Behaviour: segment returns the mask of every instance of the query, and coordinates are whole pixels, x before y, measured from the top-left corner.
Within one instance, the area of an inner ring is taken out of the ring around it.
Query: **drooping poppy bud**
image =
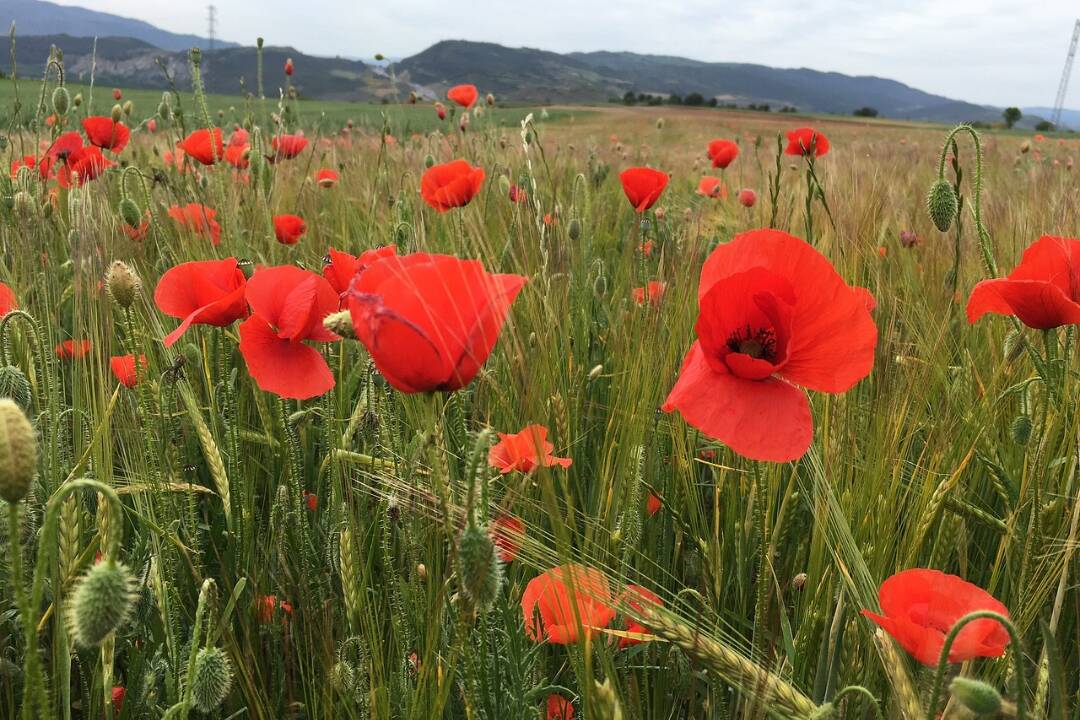
[[[978,716],[995,716],[1002,710],[1002,699],[1000,693],[989,684],[972,678],[957,676],[951,682],[949,688],[951,694],[960,705]]]
[[[115,631],[126,621],[134,604],[136,580],[127,567],[111,560],[95,564],[80,581],[72,596],[68,613],[69,630],[77,645],[84,648],[93,648],[99,646],[109,634]]]
[[[461,563],[461,588],[478,608],[485,609],[493,603],[497,596],[503,580],[502,568],[496,553],[496,546],[490,535],[480,528],[472,526],[465,529],[459,538],[458,551]]]
[[[958,211],[958,201],[955,191],[947,181],[939,178],[932,186],[928,195],[927,204],[930,217],[940,232],[947,232]]]
[[[52,103],[54,111],[58,116],[66,115],[70,104],[70,95],[67,89],[63,86],[59,86],[54,91],[52,97]]]

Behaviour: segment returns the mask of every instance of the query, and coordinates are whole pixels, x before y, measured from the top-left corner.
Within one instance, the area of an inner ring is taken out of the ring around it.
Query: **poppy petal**
[[[261,389],[290,399],[306,399],[324,394],[334,386],[334,377],[325,359],[317,350],[300,342],[281,339],[263,318],[253,315],[239,325],[240,342],[239,349],[246,362],[249,373]]]

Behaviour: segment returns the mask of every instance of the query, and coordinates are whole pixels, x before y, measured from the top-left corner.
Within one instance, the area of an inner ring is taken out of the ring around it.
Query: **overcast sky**
[[[709,61],[751,62],[780,67],[802,67],[892,78],[927,91],[969,101],[999,105],[1052,106],[1080,2],[1070,0],[801,0],[796,2],[777,0],[217,0],[219,38],[250,44],[260,34],[272,45],[291,45],[306,53],[369,58],[377,51],[392,57],[406,57],[442,39],[467,39],[558,51],[617,50],[678,55]],[[171,31],[206,35],[207,2],[187,0],[52,0],[142,19]],[[1077,70],[1065,105],[1080,110],[1080,74]]]

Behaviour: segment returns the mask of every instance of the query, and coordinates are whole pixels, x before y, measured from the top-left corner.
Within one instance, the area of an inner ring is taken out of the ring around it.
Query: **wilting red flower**
[[[723,169],[727,167],[735,160],[739,153],[739,148],[738,144],[730,140],[722,139],[718,139],[710,142],[708,146],[708,155],[712,162],[712,167]]]
[[[436,102],[434,106],[436,111],[437,117],[441,120],[445,120],[447,113],[445,106],[440,102]]]
[[[1067,325],[1080,324],[1080,239],[1042,236],[1025,250],[1020,263],[1007,277],[983,280],[974,287],[968,301],[967,312],[969,323],[974,323],[987,313],[1015,316],[1028,327],[1046,329]]]
[[[246,297],[253,314],[239,326],[239,349],[247,364],[249,372],[261,389],[286,398],[305,399],[323,394],[334,386],[334,377],[322,354],[303,342],[307,340],[320,342],[335,341],[339,337],[324,328],[322,319],[339,308],[339,296],[325,279],[311,272],[292,266],[279,266],[258,270],[247,284]]]
[[[476,102],[479,96],[478,90],[475,85],[469,84],[461,84],[450,88],[447,92],[448,99],[465,108],[471,108]]]
[[[190,133],[179,145],[185,154],[193,158],[203,165],[209,166],[224,158],[222,132],[220,128],[213,128],[212,133],[210,129],[203,128]]]
[[[546,715],[545,720],[574,720],[575,716],[572,703],[560,694],[553,693],[548,696],[546,704]]]
[[[524,591],[521,602],[524,618],[526,635],[535,642],[548,641],[555,644],[574,644],[579,638],[578,618],[587,635],[593,630],[606,627],[615,616],[611,592],[606,576],[598,570],[574,563],[552,568],[530,581]]]
[[[294,73],[294,64],[292,58],[287,58],[284,65],[284,71],[286,75],[291,77]]]
[[[500,441],[489,450],[488,462],[490,466],[499,469],[502,474],[507,474],[515,470],[528,473],[538,467],[548,467],[559,466],[567,469],[572,463],[572,459],[556,457],[552,454],[554,448],[553,444],[547,441],[548,429],[540,424],[532,424],[516,434],[498,433]]]
[[[293,611],[291,604],[286,601],[279,601],[276,595],[259,595],[256,600],[256,610],[259,622],[263,624],[269,624],[273,619],[276,612],[280,610],[282,614],[281,619],[282,624],[286,624]]]
[[[331,188],[337,185],[339,180],[339,176],[337,172],[331,169],[324,168],[316,171],[314,178],[317,185],[322,188]]]
[[[345,294],[348,290],[354,277],[382,258],[394,256],[398,253],[396,245],[389,245],[362,252],[358,257],[330,248],[328,254],[329,261],[324,265],[323,275],[342,299],[341,304],[344,309],[346,302]]]
[[[654,516],[662,507],[662,501],[657,495],[650,493],[647,499],[646,507],[647,513],[650,517]]]
[[[136,386],[138,379],[135,357],[131,354],[119,356],[114,356],[110,358],[110,368],[117,380],[126,387],[131,388]],[[141,369],[146,369],[146,355],[140,355],[138,364]]]
[[[457,390],[471,382],[492,351],[510,307],[527,279],[521,275],[487,273],[479,261],[438,254],[416,253],[411,255],[387,257],[374,263],[354,280],[348,296],[348,304],[355,333],[366,347],[380,373],[397,389],[407,393]]]
[[[111,689],[111,701],[116,715],[121,715],[124,701],[126,693],[126,688],[122,686],[113,686]]]
[[[485,172],[483,168],[471,166],[467,161],[460,159],[448,163],[435,165],[424,172],[421,181],[421,194],[426,203],[439,212],[445,212],[453,208],[467,205],[478,192],[485,178]]]
[[[92,344],[90,340],[86,339],[84,340],[66,340],[56,345],[55,352],[58,358],[64,360],[82,359],[92,350]]]
[[[621,596],[621,600],[637,611],[641,611],[644,605],[648,604],[663,607],[663,602],[655,593],[641,586],[632,584],[627,586]],[[650,634],[649,629],[631,618],[627,618],[625,628],[627,632],[642,635]],[[639,644],[643,641],[638,639],[625,637],[620,639],[619,644],[620,649]]]
[[[643,213],[655,204],[670,180],[668,174],[654,169],[643,167],[634,167],[621,172],[620,178],[624,192],[636,212]]]
[[[633,288],[632,295],[635,303],[639,305],[644,305],[647,299],[652,306],[658,306],[660,303],[666,290],[666,284],[660,281],[653,280],[648,282],[646,287]]]
[[[150,228],[150,214],[147,210],[144,214],[144,220],[136,227],[132,227],[125,222],[120,223],[121,228],[127,237],[134,241],[139,242],[144,240]]]
[[[880,626],[917,660],[925,665],[934,666],[938,663],[946,636],[962,616],[978,611],[992,611],[1009,618],[1008,609],[984,590],[956,576],[931,569],[908,569],[890,577],[879,587],[879,601],[883,615],[863,609],[862,614]],[[959,632],[951,648],[948,660],[955,663],[979,657],[1001,657],[1011,638],[1003,626],[993,619],[985,618],[967,623]]]
[[[825,135],[810,127],[800,127],[787,133],[788,144],[785,150],[785,154],[790,155],[803,156],[808,155],[812,152],[817,157],[822,156],[828,152],[830,148],[829,142]]]
[[[234,257],[221,260],[197,261],[184,263],[171,268],[162,275],[155,289],[154,300],[159,310],[170,317],[182,319],[181,324],[164,338],[164,345],[170,348],[193,323],[224,327],[247,315],[247,306],[245,302],[246,279]]]
[[[114,88],[112,92],[112,95],[115,101],[120,101],[122,98],[122,93],[120,89]]]
[[[12,289],[4,283],[0,282],[0,318],[18,307],[17,299]]]
[[[76,181],[80,184],[98,178],[106,169],[115,164],[103,156],[100,148],[93,146],[85,146],[72,151],[67,157],[65,164],[60,167],[57,173],[57,182],[62,187],[71,187]]]
[[[813,434],[810,407],[803,388],[830,393],[845,392],[871,372],[878,333],[868,309],[864,293],[849,287],[824,256],[800,239],[777,230],[754,230],[736,236],[732,242],[717,247],[703,265],[698,292],[700,312],[695,329],[698,338],[684,359],[678,380],[663,406],[664,412],[679,411],[687,422],[731,447],[734,451],[751,459],[784,462],[800,458],[809,447]]]
[[[745,188],[740,190],[737,196],[738,202],[745,207],[749,208],[754,206],[756,204],[757,198],[756,192],[751,189]]]
[[[275,231],[275,235],[279,243],[290,245],[296,244],[306,232],[307,227],[303,219],[296,215],[292,214],[283,214],[273,216],[273,222]]]
[[[513,203],[520,203],[527,200],[527,192],[516,184],[511,184],[508,193],[509,200]]]
[[[501,562],[509,563],[516,559],[520,550],[521,543],[525,535],[525,524],[521,518],[511,515],[499,515],[492,520],[489,526],[489,533],[497,549],[497,554]]]
[[[177,224],[198,234],[210,237],[212,243],[215,247],[220,244],[221,226],[215,219],[217,211],[207,206],[197,203],[190,203],[182,207],[172,206],[167,210],[168,214]]]
[[[121,152],[130,140],[130,130],[121,122],[114,122],[111,117],[99,116],[93,116],[82,119],[82,125],[89,141],[93,145],[117,153]]]
[[[272,137],[271,146],[274,153],[269,159],[272,161],[294,158],[304,150],[308,143],[307,138],[299,134],[290,135],[283,134]]]
[[[721,198],[726,199],[728,195],[728,191],[726,186],[721,179],[711,176],[703,176],[698,185],[697,194],[713,198]]]

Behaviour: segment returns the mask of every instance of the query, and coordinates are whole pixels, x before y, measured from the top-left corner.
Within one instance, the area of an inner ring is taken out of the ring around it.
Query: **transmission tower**
[[[211,3],[208,7],[208,13],[207,17],[208,23],[207,37],[208,43],[208,52],[213,52],[215,48],[216,13],[216,6]]]
[[[1074,28],[1063,72],[1060,80],[1051,120],[1055,128],[1059,126],[1060,120],[1077,49],[1080,38],[1080,19],[1077,19]]]

